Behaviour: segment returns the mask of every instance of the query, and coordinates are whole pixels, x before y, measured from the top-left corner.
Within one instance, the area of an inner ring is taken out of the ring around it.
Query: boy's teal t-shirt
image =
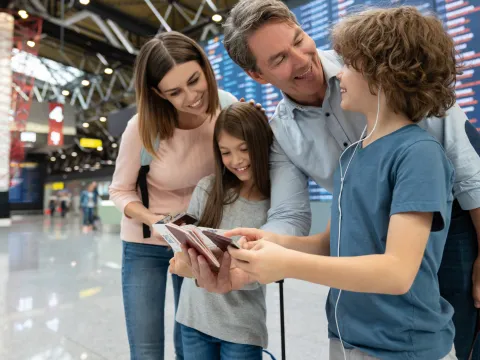
[[[437,274],[441,261],[450,221],[453,197],[452,190],[454,175],[453,166],[447,158],[441,145],[428,133],[416,125],[408,125],[372,143],[364,148],[359,147],[350,165],[344,181],[341,202],[342,216],[340,250],[340,256],[348,257],[385,253],[389,221],[393,214],[408,212],[434,212],[432,230],[419,271],[409,292],[399,296],[342,291],[337,310],[338,321],[342,339],[346,348],[356,348],[382,360],[442,359],[451,351],[453,345],[454,327],[452,321],[453,307],[440,296]],[[332,204],[330,256],[338,256],[338,249],[340,171],[338,167],[334,177],[334,191]],[[339,338],[335,318],[335,306],[340,290],[332,288],[327,299],[326,309],[329,325],[329,337]],[[341,159],[344,172],[354,151],[352,146]]]

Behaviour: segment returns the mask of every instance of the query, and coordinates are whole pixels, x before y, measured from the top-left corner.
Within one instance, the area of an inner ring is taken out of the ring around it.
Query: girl
[[[122,280],[123,298],[131,359],[150,360],[164,360],[164,310],[166,286],[169,262],[173,253],[162,238],[154,233],[150,235],[149,227],[168,214],[185,211],[197,182],[214,171],[214,157],[211,145],[215,123],[221,106],[237,101],[231,94],[218,90],[214,73],[206,55],[200,46],[185,35],[175,32],[166,32],[158,35],[143,46],[136,61],[135,70],[135,83],[138,113],[129,122],[123,135],[109,196],[124,215],[121,224],[121,237],[123,242]],[[179,325],[175,323],[174,340],[177,359],[183,359],[181,339]],[[182,281],[181,277],[173,275],[174,299],[177,306]],[[140,173],[142,148],[152,155],[150,166],[143,166]],[[140,192],[137,188],[137,180],[146,187]],[[140,198],[145,196],[145,190],[149,190],[146,198],[148,205]]]
[[[363,137],[344,151],[335,174],[331,224],[325,233],[306,237],[281,236],[257,230],[235,230],[226,236],[245,235],[250,240],[260,240],[242,244],[247,248],[240,250],[230,249],[234,264],[262,283],[289,277],[317,283],[331,287],[326,306],[330,344],[330,360],[378,359],[387,360],[419,359],[457,359],[453,348],[454,328],[452,321],[453,308],[440,294],[437,274],[441,261],[450,222],[454,173],[452,165],[439,142],[416,124],[426,116],[442,117],[455,101],[455,79],[457,72],[454,43],[436,17],[423,15],[414,7],[370,10],[345,17],[333,30],[333,47],[343,58],[346,64],[338,73],[342,109],[364,114],[367,121]]]
[[[273,136],[265,116],[261,111],[246,103],[235,103],[222,111],[217,121],[214,132],[215,174],[201,180],[193,193],[188,212],[199,219],[199,226],[214,228],[229,229],[240,226],[260,227],[266,222],[269,205],[270,182],[269,177],[269,150]],[[245,286],[232,283],[228,294],[214,294],[196,286],[194,279],[185,279],[182,291],[176,320],[182,324],[182,335],[185,360],[262,360],[262,349],[267,346],[265,287],[253,282]],[[186,253],[181,256],[177,255],[172,263],[171,272],[181,272],[186,266]],[[222,265],[229,262],[223,259]]]

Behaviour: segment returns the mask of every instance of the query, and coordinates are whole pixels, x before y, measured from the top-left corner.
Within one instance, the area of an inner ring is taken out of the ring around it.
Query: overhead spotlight
[[[55,160],[57,159],[53,156],[49,159],[53,162],[57,161]]]
[[[64,154],[62,154],[61,157],[61,159],[66,159],[66,155]]]
[[[81,81],[81,84],[84,86],[88,86],[90,85],[90,81],[86,79],[85,79]]]
[[[218,23],[218,22],[222,21],[223,17],[219,14],[214,14],[212,17],[212,19],[213,21]]]
[[[104,116],[103,116],[99,118],[99,121],[102,122],[106,122],[107,120],[108,119]]]
[[[79,3],[83,5],[88,5],[90,2],[90,0],[79,0]]]
[[[18,14],[22,19],[27,19],[29,15],[26,10],[20,10],[19,9]]]
[[[103,147],[102,146],[98,146],[100,147],[97,147],[97,151],[103,151]]]
[[[85,128],[88,128],[89,127],[89,123],[85,122],[84,122],[82,126]]]
[[[115,143],[113,143],[111,144],[112,148],[117,148],[118,145]]]
[[[71,93],[69,91],[65,89],[66,90],[62,90],[62,94],[63,96],[67,96]]]
[[[77,153],[76,152],[72,152],[71,155],[72,157],[76,157],[77,155]]]
[[[105,74],[109,75],[113,73],[113,69],[112,69],[108,67],[104,69]]]
[[[31,40],[28,40],[27,43],[28,46],[32,48],[35,47],[36,44],[35,41]]]

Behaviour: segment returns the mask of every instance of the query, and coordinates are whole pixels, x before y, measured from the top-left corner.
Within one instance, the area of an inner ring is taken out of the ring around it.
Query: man
[[[332,191],[332,178],[342,151],[353,142],[358,141],[365,125],[365,118],[360,114],[342,111],[340,107],[340,87],[336,75],[344,64],[335,52],[317,51],[314,41],[301,28],[287,6],[278,0],[240,0],[232,10],[226,22],[224,44],[230,56],[248,75],[261,84],[269,83],[282,90],[283,98],[270,121],[275,137],[271,155],[271,206],[267,223],[263,229],[281,234],[306,235],[310,232],[311,220],[307,178],[311,178],[328,191]],[[459,360],[466,360],[473,341],[477,312],[480,307],[480,257],[478,253],[480,226],[480,159],[466,134],[466,128],[471,126],[462,110],[456,105],[449,110],[445,119],[430,118],[419,123],[441,142],[456,171],[454,190],[455,201],[450,230],[439,275],[442,296],[455,307],[454,321],[457,333],[455,343]],[[192,257],[192,263],[199,285],[210,291],[228,291],[228,276],[221,274],[217,277],[211,273],[203,260]]]

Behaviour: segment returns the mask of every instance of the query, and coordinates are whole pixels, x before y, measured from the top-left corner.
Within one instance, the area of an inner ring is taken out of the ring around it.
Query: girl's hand
[[[176,275],[188,278],[193,278],[193,274],[191,268],[188,264],[189,263],[183,259],[185,259],[185,255],[181,255],[184,253],[182,252],[177,252],[174,256],[170,261],[169,272]]]
[[[259,240],[242,244],[244,249],[237,249],[229,246],[229,252],[232,258],[232,262],[235,267],[241,269],[253,279],[263,284],[268,284],[286,278],[289,266],[289,250],[272,242],[263,240]]]

